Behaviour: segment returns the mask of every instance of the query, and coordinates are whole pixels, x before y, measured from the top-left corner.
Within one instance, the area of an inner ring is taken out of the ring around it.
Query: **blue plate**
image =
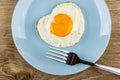
[[[83,64],[79,64],[74,66],[70,66],[65,64],[59,63],[55,61],[49,59],[45,57],[48,48],[48,44],[41,40],[36,31],[35,24],[37,20],[41,17],[45,15],[50,14],[51,10],[57,5],[64,2],[69,1],[70,1],[80,6],[84,14],[85,22],[85,31],[83,36],[80,42],[76,45],[71,47],[65,48],[67,50],[76,52],[82,59],[87,60],[92,62],[96,62],[101,56],[104,52],[108,44],[110,38],[111,30],[111,22],[110,15],[108,9],[104,0],[19,0],[16,7],[13,15],[12,24],[12,33],[15,44],[18,50],[24,59],[30,64],[37,69],[41,71],[49,74],[60,75],[68,75],[77,73],[82,71],[88,68],[89,66]]]

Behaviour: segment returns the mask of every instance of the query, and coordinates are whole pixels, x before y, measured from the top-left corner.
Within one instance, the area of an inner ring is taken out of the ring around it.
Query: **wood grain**
[[[0,0],[0,80],[120,80],[120,76],[115,75],[104,71],[93,68],[92,67],[81,73],[76,74],[68,76],[55,76],[47,74],[46,74],[35,69],[26,62],[24,60],[19,54],[13,42],[12,36],[11,33],[11,20],[14,8],[17,2],[17,0]],[[112,21],[112,33],[109,45],[106,50],[104,54],[97,63],[98,63],[102,64],[116,67],[120,68],[120,0],[106,0],[107,3],[110,10]]]

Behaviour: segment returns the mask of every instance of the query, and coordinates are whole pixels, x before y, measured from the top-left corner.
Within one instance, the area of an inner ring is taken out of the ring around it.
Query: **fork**
[[[100,69],[113,73],[120,76],[120,68],[116,68],[108,66],[98,64],[84,60],[79,57],[78,57],[76,53],[65,50],[60,49],[55,47],[49,46],[48,49],[49,47],[48,52],[46,57],[53,60],[66,64],[71,65],[75,65],[80,63],[88,65],[93,66]]]

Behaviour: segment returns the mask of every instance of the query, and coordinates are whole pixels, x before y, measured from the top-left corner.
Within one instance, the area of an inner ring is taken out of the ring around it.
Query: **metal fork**
[[[79,63],[82,63],[88,65],[93,66],[100,69],[110,72],[116,74],[120,76],[120,68],[116,68],[108,66],[97,64],[87,61],[83,60],[82,59],[78,57],[76,53],[65,50],[64,50],[57,48],[49,46],[48,52],[46,57],[56,61],[70,65],[75,65]]]

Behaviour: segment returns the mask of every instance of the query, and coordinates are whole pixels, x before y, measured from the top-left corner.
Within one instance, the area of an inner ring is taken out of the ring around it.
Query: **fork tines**
[[[50,46],[49,45],[49,49],[50,49],[61,52],[65,53],[69,53],[69,51],[64,50],[60,49]]]
[[[68,55],[67,53],[69,53],[69,51],[64,50],[53,47],[49,46],[48,49],[49,47],[48,52],[46,57],[51,59],[57,61],[64,63],[66,63],[66,62]]]

